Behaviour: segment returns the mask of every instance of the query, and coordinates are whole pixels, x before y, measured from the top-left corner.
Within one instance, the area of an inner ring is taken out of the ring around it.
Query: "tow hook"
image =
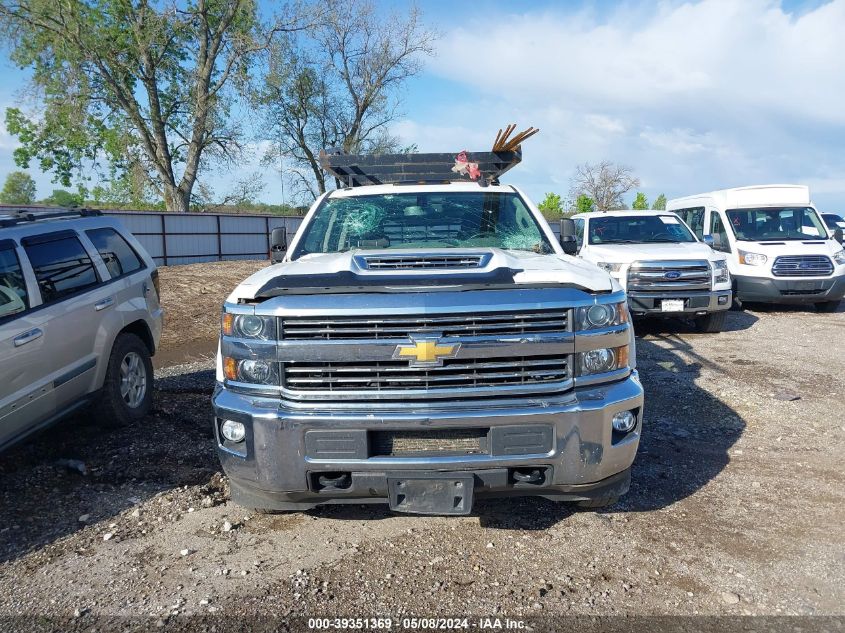
[[[336,490],[349,488],[351,481],[350,473],[341,472],[339,473],[328,473],[322,474],[317,477],[317,483],[320,490],[327,489]]]

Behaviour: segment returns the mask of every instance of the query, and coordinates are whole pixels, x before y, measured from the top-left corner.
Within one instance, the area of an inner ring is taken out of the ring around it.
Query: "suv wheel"
[[[836,312],[840,305],[840,301],[838,299],[837,301],[821,302],[815,303],[815,307],[817,312],[827,313],[831,313]]]
[[[721,311],[717,312],[713,312],[695,319],[695,326],[698,331],[704,333],[717,333],[723,331],[727,313],[727,311]]]
[[[125,333],[119,335],[115,341],[109,360],[108,368],[99,403],[99,413],[107,422],[118,425],[123,425],[139,421],[148,413],[151,406],[153,371],[149,350],[140,338],[133,334]]]

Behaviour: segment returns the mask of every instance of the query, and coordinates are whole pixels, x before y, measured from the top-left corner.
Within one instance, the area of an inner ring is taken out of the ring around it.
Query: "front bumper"
[[[793,279],[739,276],[735,276],[737,296],[741,301],[776,303],[807,303],[836,301],[845,297],[845,275],[839,275],[828,278],[816,279]]]
[[[628,490],[629,470],[636,454],[642,428],[643,390],[635,371],[628,378],[612,384],[580,388],[555,397],[540,397],[505,403],[501,401],[478,402],[470,408],[440,408],[427,404],[390,411],[289,410],[278,406],[280,401],[241,394],[218,386],[213,398],[218,455],[231,483],[233,500],[246,506],[280,510],[300,510],[326,503],[388,502],[388,478],[399,476],[457,473],[474,476],[475,497],[511,495],[536,495],[562,500],[578,500],[622,495]],[[438,432],[460,429],[489,429],[489,443],[484,454],[438,455],[375,455],[373,434],[395,431]],[[234,446],[222,439],[218,430],[221,418],[243,422],[248,430],[244,441]],[[611,429],[612,415],[623,410],[634,410],[638,421],[633,430],[621,437]],[[543,473],[540,483],[515,480],[514,469],[536,469]],[[347,477],[345,488],[323,487],[318,482],[340,473]]]
[[[632,292],[627,294],[629,309],[634,315],[659,315],[672,316],[680,314],[696,314],[700,315],[730,309],[732,301],[732,292],[729,288],[724,290],[679,292],[663,293],[642,293]],[[679,299],[684,301],[683,311],[667,312],[662,310],[662,303],[664,299],[675,300]]]

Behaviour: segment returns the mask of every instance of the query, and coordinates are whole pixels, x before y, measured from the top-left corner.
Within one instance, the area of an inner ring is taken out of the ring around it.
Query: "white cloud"
[[[472,141],[488,147],[490,133],[509,120],[542,128],[541,134],[526,143],[525,165],[512,175],[530,180],[532,196],[566,182],[574,164],[605,158],[634,165],[652,197],[663,190],[671,196],[719,187],[769,181],[814,180],[824,184],[824,195],[845,200],[845,186],[831,174],[845,173],[845,155],[840,151],[845,138],[845,37],[845,0],[836,0],[792,16],[774,0],[704,0],[689,3],[625,4],[602,15],[588,9],[571,15],[552,10],[507,15],[487,14],[446,32],[427,71],[469,89],[463,96],[457,89],[445,104],[394,128],[409,142],[438,141],[437,150]],[[450,123],[455,121],[472,121],[457,128]]]

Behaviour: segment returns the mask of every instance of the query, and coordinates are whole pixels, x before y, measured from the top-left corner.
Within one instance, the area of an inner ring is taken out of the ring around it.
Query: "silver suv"
[[[87,210],[72,210],[65,212],[23,212],[0,216],[0,403],[0,451],[88,403],[94,403],[96,413],[107,423],[125,423],[141,419],[151,407],[152,358],[160,337],[163,313],[160,303],[156,265],[140,244],[118,221]]]

